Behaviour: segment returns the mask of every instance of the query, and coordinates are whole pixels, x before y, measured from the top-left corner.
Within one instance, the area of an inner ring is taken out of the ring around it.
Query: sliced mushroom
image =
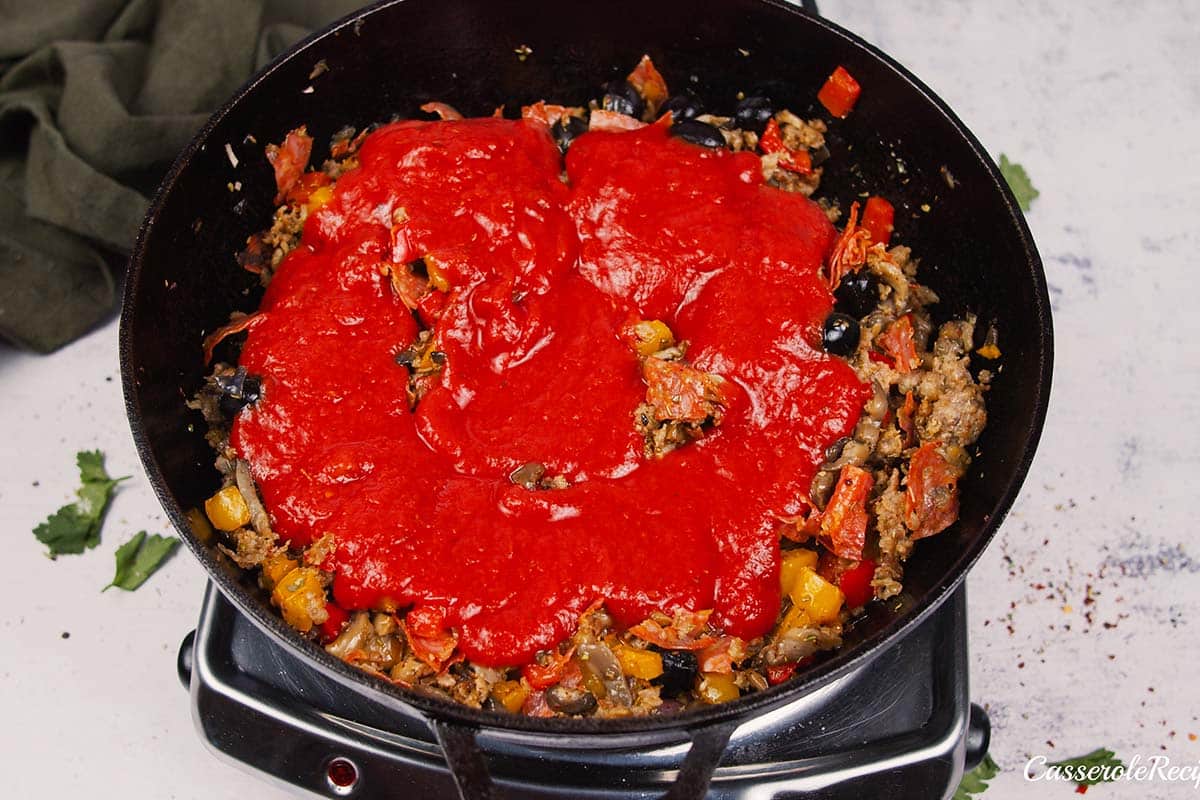
[[[613,652],[607,645],[598,642],[594,643],[581,644],[576,651],[576,655],[584,670],[598,678],[604,684],[607,699],[616,706],[629,707],[633,702],[633,697],[618,660]]]

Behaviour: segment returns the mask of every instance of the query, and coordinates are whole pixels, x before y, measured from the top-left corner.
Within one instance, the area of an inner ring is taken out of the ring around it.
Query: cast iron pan
[[[1052,322],[1041,263],[1022,215],[987,153],[945,105],[898,64],[858,38],[819,18],[774,0],[728,0],[698,8],[690,0],[630,0],[566,4],[549,0],[392,0],[357,13],[302,43],[253,79],[214,115],[166,176],[140,232],[126,282],[120,340],[122,375],[131,428],[146,471],[167,513],[220,589],[267,633],[331,678],[404,714],[423,713],[433,722],[465,793],[487,794],[487,775],[472,736],[481,726],[548,741],[565,738],[600,748],[631,737],[639,741],[692,739],[695,745],[672,796],[702,795],[728,735],[738,723],[819,687],[893,645],[956,587],[990,539],[1016,495],[1033,456],[1047,406],[1052,360]],[[846,647],[782,685],[725,705],[673,717],[629,720],[541,719],[497,715],[403,690],[351,668],[295,634],[245,578],[191,532],[183,510],[198,506],[219,486],[199,415],[184,408],[205,374],[200,341],[234,310],[253,311],[261,294],[256,280],[233,261],[248,235],[270,220],[275,185],[261,148],[303,122],[315,139],[314,163],[320,163],[336,129],[417,114],[420,103],[447,101],[468,115],[489,115],[501,103],[511,110],[543,98],[562,103],[584,103],[604,81],[623,75],[649,52],[673,89],[691,87],[714,109],[732,109],[739,92],[764,94],[802,115],[823,113],[813,98],[824,79],[838,64],[846,67],[865,89],[850,119],[832,124],[822,193],[847,205],[866,192],[884,194],[897,208],[895,241],[912,245],[922,260],[921,277],[943,298],[934,313],[944,318],[971,311],[998,328],[1004,364],[987,399],[990,418],[971,471],[962,482],[961,520],[949,530],[919,544],[908,566],[905,594],[887,608],[877,604],[848,635]],[[513,51],[523,44],[533,49],[523,62]],[[226,154],[227,143],[241,160],[235,168]]]

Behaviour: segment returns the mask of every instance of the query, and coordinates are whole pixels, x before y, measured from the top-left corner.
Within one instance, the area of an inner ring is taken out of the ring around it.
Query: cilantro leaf
[[[1000,172],[1009,186],[1019,206],[1023,211],[1029,212],[1032,201],[1041,194],[1033,185],[1027,173],[1021,164],[1014,162],[1010,162],[1005,154],[1001,153],[999,165]]]
[[[136,590],[158,569],[179,543],[179,539],[172,536],[149,535],[143,529],[115,552],[116,568],[113,580],[103,591],[114,586],[130,591]]]
[[[103,482],[111,480],[104,466],[104,457],[100,450],[77,452],[76,460],[80,473],[80,483]]]
[[[52,558],[61,554],[80,554],[88,545],[91,528],[90,519],[81,513],[73,503],[59,509],[33,530],[35,537],[50,548],[49,554]]]
[[[988,787],[987,781],[991,780],[999,773],[999,767],[989,755],[985,755],[981,763],[973,770],[964,774],[959,785],[954,794],[952,800],[972,800],[971,796],[984,792]]]
[[[77,492],[78,501],[62,507],[33,530],[35,537],[49,548],[49,556],[53,558],[62,554],[78,554],[99,544],[101,525],[115,486],[129,476],[112,479],[105,470],[103,454],[99,451],[82,451],[76,456],[81,485]]]
[[[77,492],[79,499],[74,505],[77,512],[89,522],[88,532],[85,540],[86,548],[94,548],[99,544],[101,524],[114,488],[117,482],[112,481],[84,483]]]
[[[1066,768],[1070,770],[1077,784],[1081,786],[1089,786],[1116,780],[1126,768],[1122,761],[1116,758],[1114,752],[1106,748],[1099,748],[1085,755],[1057,762],[1052,762],[1047,766]],[[1103,767],[1108,767],[1108,778],[1101,774],[1095,778],[1083,774],[1095,767],[1098,774]]]

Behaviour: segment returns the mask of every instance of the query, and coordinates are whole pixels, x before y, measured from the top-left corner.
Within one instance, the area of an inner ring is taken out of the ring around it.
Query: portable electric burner
[[[972,768],[988,750],[989,722],[983,710],[969,702],[965,586],[903,640],[858,670],[769,713],[745,720],[733,731],[714,772],[707,796],[718,798],[843,798],[875,796],[929,800],[950,796],[964,768]],[[220,758],[254,769],[270,780],[316,797],[406,798],[452,798],[463,785],[463,754],[446,755],[431,724],[415,709],[408,715],[373,702],[326,677],[281,648],[238,611],[210,583],[197,629],[185,638],[179,654],[180,678],[190,690],[193,716],[205,741]],[[513,798],[650,798],[668,792],[690,747],[682,724],[677,742],[664,742],[661,736],[621,736],[618,745],[599,737],[554,738],[483,728],[473,740],[487,763],[493,785],[479,795],[464,787],[462,795]],[[704,747],[703,738],[693,736],[691,748]]]

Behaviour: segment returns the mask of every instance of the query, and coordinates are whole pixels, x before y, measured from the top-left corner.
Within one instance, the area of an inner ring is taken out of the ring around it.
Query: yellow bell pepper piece
[[[672,331],[666,324],[658,320],[639,321],[634,327],[634,333],[637,338],[636,349],[640,356],[647,357],[674,345],[675,341]]]
[[[837,621],[844,601],[844,595],[837,586],[825,580],[810,567],[802,566],[798,570],[797,578],[789,593],[795,608],[801,609],[815,624],[829,624]]]
[[[715,673],[702,673],[697,690],[698,697],[704,702],[710,704],[716,704],[728,702],[738,699],[740,692],[732,676]]]
[[[607,689],[603,681],[595,672],[585,669],[583,672],[583,681],[584,687],[596,697],[601,698],[607,697]]]
[[[660,654],[650,650],[645,650],[625,645],[617,645],[613,650],[624,673],[629,676],[646,680],[651,680],[663,674],[663,662]]]
[[[309,567],[302,567],[291,570],[272,592],[272,598],[279,607],[286,622],[294,628],[302,632],[308,632],[313,626],[324,622],[327,618],[325,590],[320,581],[319,570]]]
[[[213,526],[223,531],[232,531],[249,523],[250,519],[250,511],[242,495],[236,486],[231,485],[222,489],[205,501],[205,511]]]
[[[801,567],[806,567],[810,569],[815,569],[818,562],[818,555],[816,551],[807,549],[795,549],[784,552],[781,562],[780,572],[781,594],[790,595],[799,577]]]
[[[778,626],[779,632],[785,632],[795,628],[812,627],[813,623],[808,614],[807,610],[797,605],[792,605]]]
[[[206,515],[197,508],[191,508],[186,511],[185,515],[192,531],[202,543],[208,544],[212,542],[216,535],[213,527]]]
[[[278,552],[270,555],[264,560],[261,569],[264,587],[270,590],[273,589],[280,583],[294,570],[299,567],[299,563],[294,559],[290,558],[285,552]]]
[[[310,214],[316,211],[331,200],[333,196],[333,187],[328,185],[319,187],[310,193],[305,204],[306,211]]]
[[[437,258],[431,254],[427,254],[423,260],[424,260],[431,287],[438,291],[445,292],[449,291],[450,287],[450,283],[445,271]]]
[[[500,681],[492,687],[491,694],[496,701],[511,713],[519,713],[529,695],[529,688],[520,681],[514,680]]]

